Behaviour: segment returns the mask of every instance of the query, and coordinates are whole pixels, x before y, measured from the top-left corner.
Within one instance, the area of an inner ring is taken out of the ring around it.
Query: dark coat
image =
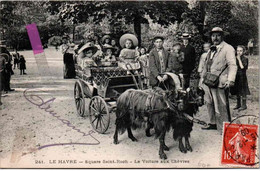
[[[25,65],[26,61],[24,58],[25,57],[20,57],[20,61],[19,59],[20,65],[20,70],[26,69],[26,63]]]
[[[248,82],[247,78],[246,71],[248,68],[248,58],[244,56],[241,56],[241,61],[244,67],[243,69],[241,68],[237,59],[236,60],[237,66],[238,68],[236,76],[235,84],[233,88],[231,88],[231,93],[232,95],[236,95],[243,96],[250,95],[249,87],[248,86]]]
[[[184,52],[184,56],[185,56],[183,64],[183,73],[186,74],[190,75],[195,66],[195,61],[196,57],[195,48],[189,44],[186,47],[184,46],[181,47],[181,51]]]
[[[64,78],[74,78],[76,75],[75,69],[75,65],[73,55],[74,54],[66,53],[64,55],[63,61],[64,59]]]
[[[11,65],[12,58],[11,54],[9,52],[6,47],[1,47],[0,53],[3,54],[8,54],[4,56],[6,60],[6,69],[7,75],[11,75],[9,74],[13,75],[14,73],[12,69],[12,63]]]
[[[160,75],[158,74],[161,74],[161,67],[159,59],[159,56],[157,51],[155,48],[151,50],[149,54],[149,75],[150,85],[152,86],[156,86],[158,83],[158,81],[156,77]],[[163,53],[164,59],[165,69],[167,69],[168,63],[168,59],[170,55],[170,54],[167,50],[163,49]]]

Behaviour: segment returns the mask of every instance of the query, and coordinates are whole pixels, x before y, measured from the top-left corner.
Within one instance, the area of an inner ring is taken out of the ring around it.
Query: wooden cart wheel
[[[77,110],[78,115],[82,117],[84,117],[85,111],[85,98],[83,90],[82,83],[81,84],[78,80],[75,84],[74,89],[74,97]]]
[[[105,133],[107,130],[109,126],[110,122],[110,115],[108,106],[105,101],[104,99],[99,96],[93,96],[95,97],[91,98],[89,105],[89,116],[90,122],[94,130],[98,132],[99,133]]]

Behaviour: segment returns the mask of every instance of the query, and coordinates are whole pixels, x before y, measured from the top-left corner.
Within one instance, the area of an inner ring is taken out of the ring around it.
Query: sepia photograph
[[[26,0],[16,1],[0,0],[0,164],[0,168],[213,168],[259,168],[259,63],[259,0],[130,0],[126,1],[108,0],[79,1],[67,0]]]

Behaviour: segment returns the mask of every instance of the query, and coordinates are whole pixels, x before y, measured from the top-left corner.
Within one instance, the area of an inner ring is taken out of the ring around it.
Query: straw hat
[[[106,39],[110,39],[111,41],[111,36],[110,35],[107,35],[103,36],[101,40],[102,44],[104,44]]]
[[[191,38],[190,34],[186,33],[183,33],[181,37],[181,39],[190,39]]]
[[[84,51],[86,50],[90,50],[90,48],[93,52],[93,54],[97,52],[98,48],[96,46],[89,42],[90,43],[87,43],[80,48],[78,52],[78,54],[79,54]]]
[[[104,51],[107,51],[105,50],[110,49],[114,52],[116,50],[113,46],[109,45],[107,45],[107,44],[103,46]]]
[[[134,47],[138,46],[138,41],[137,37],[133,34],[126,33],[128,34],[124,34],[123,37],[122,35],[119,41],[121,47],[124,48],[126,40],[128,39],[132,40],[133,44]]]
[[[229,34],[229,32],[223,31],[223,29],[219,27],[214,27],[213,29],[205,34],[207,36],[211,36],[212,33],[216,33],[217,32],[221,33],[225,36]]]

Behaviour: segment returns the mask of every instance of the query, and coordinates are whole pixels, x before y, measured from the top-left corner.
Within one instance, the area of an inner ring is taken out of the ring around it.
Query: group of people
[[[144,76],[144,81],[148,86],[148,55],[146,52],[146,48],[142,47],[138,47],[138,40],[135,35],[131,34],[125,34],[120,38],[119,43],[122,48],[118,48],[116,40],[109,35],[104,35],[100,41],[97,36],[89,36],[78,45],[76,47],[75,44],[69,42],[68,36],[63,37],[63,45],[61,46],[61,50],[63,54],[64,64],[64,78],[74,78],[76,74],[75,71],[75,62],[79,68],[79,69],[84,70],[86,74],[91,74],[88,71],[90,66],[111,65],[115,64],[119,67],[123,68],[127,70],[139,70]]]
[[[195,66],[195,48],[189,44],[189,39],[192,37],[188,34],[183,34],[182,37],[183,43],[178,42],[174,43],[173,49],[172,53],[164,49],[163,46],[164,37],[158,36],[154,38],[154,44],[159,53],[155,53],[152,49],[148,55],[146,47],[138,47],[139,42],[136,36],[132,34],[123,34],[119,40],[119,44],[121,48],[117,46],[117,42],[109,34],[102,37],[101,41],[99,41],[97,36],[88,37],[77,46],[74,44],[69,42],[69,38],[67,36],[63,37],[63,45],[60,47],[64,58],[64,78],[73,78],[76,76],[75,69],[75,63],[77,63],[79,68],[85,71],[86,74],[90,74],[89,69],[90,66],[97,66],[101,63],[117,63],[118,67],[128,70],[137,70],[143,75],[145,87],[151,87],[158,85],[157,78],[162,81],[166,78],[153,77],[159,73],[170,72],[178,74],[183,74],[185,80],[185,88],[189,87],[189,81],[191,73]],[[161,71],[154,67],[154,63],[158,67],[160,62],[164,67]],[[159,61],[159,55],[165,59]],[[168,57],[172,54],[173,57]]]
[[[250,93],[248,86],[246,71],[248,68],[248,58],[245,56],[246,50],[245,46],[241,45],[237,46],[236,50],[230,45],[224,41],[224,36],[228,34],[228,32],[223,31],[223,29],[219,27],[215,27],[208,34],[211,39],[211,43],[205,43],[203,47],[205,52],[201,55],[198,71],[200,75],[200,79],[199,86],[202,86],[205,92],[205,99],[210,120],[208,127],[202,129],[209,130],[216,129],[222,132],[223,122],[230,122],[231,118],[229,102],[229,91],[232,94],[237,96],[237,104],[234,108],[234,110],[242,111],[247,109],[246,100],[247,97]],[[215,87],[207,83],[209,79],[215,80],[217,81]]]
[[[219,130],[222,134],[223,122],[230,122],[231,120],[229,101],[229,92],[232,94],[237,96],[237,104],[234,108],[234,110],[242,111],[247,109],[246,100],[248,95],[250,95],[247,78],[246,71],[248,68],[248,58],[245,56],[246,50],[245,46],[239,45],[236,50],[230,45],[224,41],[224,36],[229,34],[219,27],[215,27],[206,35],[211,39],[211,43],[208,42],[204,44],[204,52],[201,56],[198,68],[198,72],[200,76],[199,86],[202,87],[205,92],[205,99],[210,120],[210,122],[207,127],[201,128],[204,130]],[[189,87],[190,80],[190,76],[195,66],[195,50],[189,43],[190,35],[184,33],[182,37],[183,42],[174,42],[173,47],[172,54],[163,48],[163,37],[154,37],[154,49],[150,51],[149,62],[150,83],[153,87],[168,79],[166,74],[161,74],[165,72],[171,72],[184,77],[184,88]]]
[[[26,67],[26,61],[23,55],[21,55],[17,52],[16,52],[12,54],[13,66],[14,64],[13,69],[14,69],[18,68],[20,71],[20,75],[27,75],[27,73],[25,73]]]
[[[73,61],[77,62],[79,68],[86,70],[91,66],[98,66],[100,62],[108,62],[110,63],[117,62],[119,67],[129,70],[134,69],[139,69],[144,76],[147,87],[154,87],[168,79],[166,72],[174,73],[178,78],[182,78],[183,84],[183,88],[187,89],[190,85],[190,77],[195,67],[195,63],[196,56],[195,49],[190,43],[191,34],[183,33],[181,38],[183,42],[174,42],[171,52],[163,47],[164,41],[164,36],[156,36],[153,40],[154,47],[148,54],[146,48],[142,47],[138,47],[138,40],[134,34],[125,34],[120,38],[119,43],[121,50],[117,45],[116,41],[106,34],[102,39],[100,44],[97,36],[87,39],[77,46],[68,43],[68,39],[64,37],[64,43],[62,46],[62,51],[64,55],[65,73],[64,77],[69,76],[66,71],[72,69],[70,78],[75,78],[75,66]],[[207,127],[201,129],[208,130],[215,129],[222,132],[223,122],[227,121],[231,121],[229,102],[229,93],[237,95],[237,106],[233,109],[241,111],[247,109],[246,100],[246,96],[250,94],[247,81],[246,71],[248,67],[248,60],[245,55],[246,48],[240,44],[236,50],[230,45],[224,41],[224,36],[228,33],[219,27],[215,27],[206,35],[211,39],[211,43],[207,41],[203,46],[205,52],[201,56],[198,68],[198,72],[200,76],[199,86],[203,88],[205,92],[205,99],[207,106],[210,122]],[[215,86],[205,83],[210,81],[213,82]],[[76,61],[73,56],[73,52],[77,57]],[[85,72],[89,74],[90,72]]]
[[[163,48],[164,37],[158,36],[157,35],[154,39],[154,48],[150,51],[149,56],[149,66],[150,72],[149,70],[150,76],[149,75],[150,82],[150,86],[154,87],[158,85],[159,83],[164,81],[167,80],[167,75],[162,75],[162,73],[166,72],[170,72],[181,76],[184,80],[184,87],[185,89],[189,87],[190,85],[190,77],[195,66],[195,61],[196,57],[195,48],[190,44],[190,40],[191,36],[187,33],[184,33],[181,38],[183,42],[178,42],[178,41],[173,43],[172,51],[170,52],[167,50]]]
[[[16,67],[20,69],[20,75],[27,74],[25,73],[26,65],[26,61],[23,55],[19,55],[19,53],[10,54],[10,53],[7,48],[3,41],[1,41],[0,44],[0,105],[2,105],[1,98],[3,96],[2,94],[2,90],[5,94],[11,91],[14,91],[14,89],[11,89],[10,84],[11,76],[14,74],[13,69],[17,68]],[[13,66],[15,67],[12,67]]]

